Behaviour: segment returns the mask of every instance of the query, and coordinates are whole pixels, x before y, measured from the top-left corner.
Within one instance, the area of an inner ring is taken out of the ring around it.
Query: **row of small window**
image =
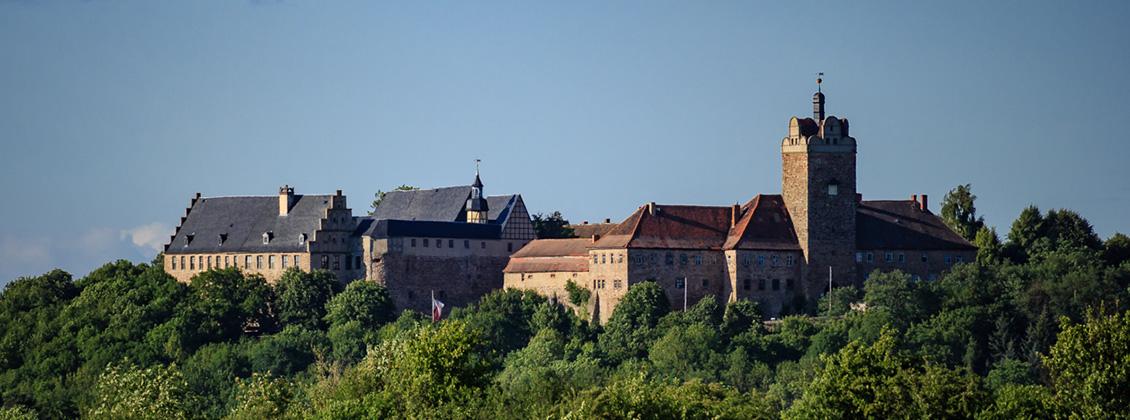
[[[767,258],[765,255],[756,255],[756,259],[752,256],[746,255],[741,258],[742,266],[749,267],[755,260],[758,267],[764,267],[768,261],[773,267],[780,266],[782,261],[781,257],[777,255],[773,255]],[[793,255],[785,255],[784,262],[785,266],[790,267],[794,266],[796,260]]]
[[[766,280],[768,279],[758,279],[757,289],[762,291],[766,290],[767,283],[770,283],[773,291],[779,291],[781,287],[781,283],[780,279]],[[684,289],[686,286],[686,279],[681,278],[675,280],[675,285],[676,289]],[[751,290],[752,286],[752,280],[748,278],[743,280],[743,290]],[[788,290],[794,290],[794,279],[785,279],[785,288]],[[701,284],[703,289],[709,286],[709,279],[702,279]]]
[[[224,255],[221,261],[221,256],[182,256],[170,258],[172,270],[208,270],[215,268],[239,267],[239,256],[230,256]],[[342,261],[344,258],[346,270],[361,269],[362,265],[361,256],[348,256],[334,255],[331,260],[330,256],[324,255],[320,257],[319,268],[329,270],[341,270]],[[254,255],[254,265],[252,255],[245,255],[242,268],[260,270],[264,269],[264,259],[266,263],[266,269],[270,270],[276,268],[276,255],[267,255],[265,259],[263,255]],[[298,268],[301,264],[301,257],[297,255],[279,255],[280,267],[286,269],[291,266]]]
[[[906,263],[907,258],[905,253],[884,252],[884,263],[895,263],[896,261],[900,264]],[[873,252],[856,252],[856,262],[862,263],[860,262],[872,263],[876,260]],[[948,265],[964,262],[964,257],[960,255],[944,255],[944,263]],[[920,257],[921,262],[925,263],[929,261],[929,258],[927,254],[923,253]]]
[[[592,282],[592,289],[605,289],[607,285],[606,280],[602,279],[593,279]],[[613,289],[622,289],[622,280],[618,279],[614,279],[612,285]]]
[[[444,248],[444,239],[434,239],[434,248]],[[430,238],[422,238],[422,247],[430,247],[433,242]],[[448,239],[446,246],[448,248],[455,248],[455,239]],[[462,240],[464,249],[471,249],[470,240]],[[417,247],[417,238],[410,238],[410,247]],[[507,242],[507,252],[513,252],[513,243]],[[480,241],[480,249],[486,249],[486,241]]]

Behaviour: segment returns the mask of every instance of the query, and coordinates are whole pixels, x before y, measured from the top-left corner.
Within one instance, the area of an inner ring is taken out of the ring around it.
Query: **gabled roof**
[[[742,216],[731,231],[722,248],[726,249],[789,250],[800,250],[794,228],[781,195],[758,195],[741,207]]]
[[[448,187],[407,191],[389,191],[371,216],[375,219],[406,220],[448,222],[466,220],[465,210],[467,201],[471,193],[471,186]],[[488,208],[488,219],[493,223],[504,223],[512,206],[516,200],[517,194],[486,197]]]
[[[593,244],[590,238],[568,238],[566,239],[543,239],[533,241],[512,255],[506,267],[503,272],[559,272],[563,271],[574,272],[585,272],[589,271],[588,258],[588,247]]]
[[[649,210],[650,205],[641,207],[624,221],[606,233],[603,237],[593,244],[593,248],[707,249],[720,249],[725,242],[731,227],[731,207],[672,205],[656,205],[653,215]]]
[[[600,223],[594,224],[584,223],[586,224],[572,225],[567,226],[572,229],[575,237],[582,238],[590,238],[594,235],[604,236],[611,230],[619,225],[615,223]]]
[[[287,216],[279,216],[279,196],[223,197],[203,198],[197,199],[166,250],[168,254],[231,252],[304,252],[307,245],[300,245],[299,234],[305,234],[308,241],[315,240],[314,234],[330,205],[332,195],[295,195],[293,204]],[[268,244],[262,244],[262,234],[269,231],[272,237]],[[185,247],[186,239],[189,234],[193,238]],[[220,243],[220,235],[225,235],[224,242]]]
[[[922,210],[914,200],[876,200],[861,202],[858,207],[856,221],[856,248],[864,250],[880,249],[905,250],[977,250],[974,246],[948,227],[941,219],[928,210]]]

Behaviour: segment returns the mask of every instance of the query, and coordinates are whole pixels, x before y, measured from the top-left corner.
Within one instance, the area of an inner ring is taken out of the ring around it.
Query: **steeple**
[[[482,192],[483,186],[479,172],[479,164],[481,160],[475,159],[476,166],[475,179],[471,186],[471,192],[466,204],[466,219],[468,223],[487,223],[488,219],[487,212],[489,211],[487,202],[484,197]]]
[[[817,84],[817,91],[813,96],[813,119],[819,124],[825,119],[825,97],[821,90],[823,72],[820,72],[816,80]]]

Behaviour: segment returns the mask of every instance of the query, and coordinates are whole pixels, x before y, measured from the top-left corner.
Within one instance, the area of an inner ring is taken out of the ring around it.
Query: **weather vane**
[[[481,161],[481,159],[475,159],[476,169],[476,174],[480,173],[479,172],[479,165]]]
[[[822,78],[824,74],[823,72],[818,72],[816,82],[817,82],[818,92],[821,92],[821,88]]]

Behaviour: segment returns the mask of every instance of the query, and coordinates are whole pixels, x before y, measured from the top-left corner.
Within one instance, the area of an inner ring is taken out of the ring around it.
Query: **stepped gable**
[[[610,231],[593,244],[593,248],[700,249],[721,249],[729,233],[731,225],[731,207],[649,204],[641,207],[624,221]]]
[[[725,243],[723,249],[768,250],[780,250],[799,251],[800,249],[793,225],[781,195],[768,195],[760,194],[741,207],[742,216],[735,225]]]
[[[293,205],[286,216],[279,215],[279,196],[252,196],[200,198],[195,200],[187,216],[166,248],[166,253],[172,254],[191,253],[241,252],[306,252],[306,245],[299,241],[300,234],[305,234],[308,241],[315,241],[314,233],[320,228],[321,220],[326,217],[333,195],[295,195]],[[271,238],[268,244],[263,244],[263,233],[269,233]],[[186,240],[191,234],[191,240]]]
[[[503,272],[559,272],[563,271],[578,272],[589,272],[588,257],[588,247],[593,244],[590,238],[567,238],[565,239],[543,239],[532,241],[513,255]]]
[[[859,202],[856,218],[857,233],[856,238],[856,248],[863,250],[881,249],[886,250],[967,250],[973,251],[977,248],[948,227],[941,218],[926,209],[922,209],[920,204],[912,200],[874,200]]]

